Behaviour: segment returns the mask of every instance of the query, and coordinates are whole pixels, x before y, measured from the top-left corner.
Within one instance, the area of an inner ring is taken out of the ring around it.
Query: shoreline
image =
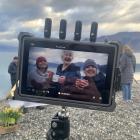
[[[139,84],[134,83],[133,85],[132,92],[132,98],[133,102],[131,102],[127,103],[122,100],[122,93],[117,91],[116,96],[116,104],[117,104],[116,108],[114,112],[109,112],[101,111],[76,108],[68,107],[68,109],[70,113],[70,140],[121,140],[125,139],[130,140],[139,140],[140,138],[140,121],[139,123],[140,117],[140,91]],[[46,134],[50,127],[50,123],[52,118],[56,112],[60,111],[61,106],[50,105],[46,105],[44,110],[38,110],[34,108],[30,108],[28,113],[27,113],[19,120],[20,128],[16,133],[14,133],[4,135],[0,135],[0,140],[46,140]]]

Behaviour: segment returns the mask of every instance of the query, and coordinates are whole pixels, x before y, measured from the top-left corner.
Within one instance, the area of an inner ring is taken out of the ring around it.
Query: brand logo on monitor
[[[62,49],[67,48],[65,46],[57,45],[56,44],[56,48],[61,48]]]

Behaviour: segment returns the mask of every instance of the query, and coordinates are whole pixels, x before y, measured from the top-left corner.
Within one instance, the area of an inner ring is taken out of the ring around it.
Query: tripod
[[[62,110],[54,115],[54,116],[51,121],[51,127],[48,131],[46,136],[47,140],[69,140],[70,130],[70,125],[69,114],[66,110],[66,107],[62,107]]]

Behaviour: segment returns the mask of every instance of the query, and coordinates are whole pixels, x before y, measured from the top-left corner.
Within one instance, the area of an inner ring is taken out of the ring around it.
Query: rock
[[[122,93],[117,91],[116,96],[116,100],[117,106],[114,112],[107,112],[101,111],[76,108],[68,108],[70,115],[71,130],[70,131],[70,140],[121,140],[125,139],[130,140],[136,139],[134,140],[140,140],[140,122],[139,124],[140,116],[140,100],[136,100],[136,99],[140,99],[140,90],[139,85],[135,84],[134,86],[133,84],[133,102],[131,103],[126,103],[122,101]],[[56,112],[60,111],[61,107],[59,106],[49,105],[42,110],[38,110],[34,108],[29,108],[28,113],[27,113],[20,119],[19,123],[21,127],[20,128],[17,133],[13,134],[2,135],[0,136],[0,140],[34,140],[46,140],[46,134],[50,127],[50,123],[52,118]],[[0,104],[1,108],[4,104],[3,100]]]

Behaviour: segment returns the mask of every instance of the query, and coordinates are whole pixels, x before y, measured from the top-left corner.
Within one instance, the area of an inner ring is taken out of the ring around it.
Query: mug
[[[59,76],[60,75],[53,75],[52,81],[54,82],[58,82]]]

